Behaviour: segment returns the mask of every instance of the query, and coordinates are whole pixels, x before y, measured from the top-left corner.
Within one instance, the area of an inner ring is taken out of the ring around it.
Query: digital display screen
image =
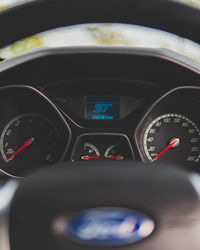
[[[86,102],[86,119],[93,120],[115,120],[119,119],[119,97],[112,97],[114,96],[108,97],[88,96]]]

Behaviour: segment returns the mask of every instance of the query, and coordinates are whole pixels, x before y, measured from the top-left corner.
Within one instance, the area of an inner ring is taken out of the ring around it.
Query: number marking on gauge
[[[143,141],[143,147],[147,158],[152,162],[158,159],[159,156],[163,155],[161,158],[164,160],[169,160],[180,163],[184,161],[195,161],[199,158],[200,152],[200,132],[198,128],[195,123],[188,118],[183,115],[174,113],[168,113],[159,116],[152,121],[147,127],[144,134]]]

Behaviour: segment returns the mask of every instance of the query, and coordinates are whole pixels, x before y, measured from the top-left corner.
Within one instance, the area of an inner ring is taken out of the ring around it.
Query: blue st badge
[[[146,215],[142,213],[133,210],[121,208],[114,208],[110,207],[108,208],[102,208],[90,209],[77,214],[69,219],[62,219],[62,233],[69,239],[78,243],[81,243],[86,245],[107,247],[110,246],[121,246],[134,243],[139,241],[147,237],[154,231],[155,225],[152,219]]]

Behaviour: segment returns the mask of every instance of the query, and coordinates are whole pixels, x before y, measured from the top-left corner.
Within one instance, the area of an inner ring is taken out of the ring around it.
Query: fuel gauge
[[[106,150],[104,154],[105,159],[116,160],[123,160],[124,158],[120,151],[121,151],[119,146],[117,145],[113,145],[109,146]]]
[[[81,158],[80,156],[81,160],[90,160],[99,159],[100,157],[100,153],[99,151],[93,144],[89,143],[85,143],[83,147],[83,152]]]

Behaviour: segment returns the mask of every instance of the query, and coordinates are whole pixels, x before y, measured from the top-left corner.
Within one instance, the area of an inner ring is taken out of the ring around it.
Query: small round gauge
[[[123,160],[124,158],[122,154],[121,156],[121,151],[119,146],[117,145],[112,145],[108,147],[104,154],[104,156],[106,159],[113,160]]]
[[[92,144],[90,143],[84,143],[83,150],[83,152],[81,152],[81,160],[95,160],[100,158],[100,154],[99,150]]]
[[[183,164],[186,162],[196,162],[199,160],[200,148],[200,132],[198,128],[194,122],[188,118],[182,115],[173,113],[167,113],[169,114],[164,114],[158,117],[151,122],[146,129],[143,140],[143,147],[147,158],[152,162],[156,160],[160,160],[164,162],[171,162],[179,164]]]
[[[3,170],[11,175],[22,176],[26,174],[35,168],[41,165],[48,165],[56,161],[58,161],[61,156],[59,151],[59,136],[57,131],[54,125],[48,120],[44,117],[36,114],[23,114],[12,119],[5,127],[1,135],[0,145],[1,149],[1,155],[5,164],[4,168]]]

